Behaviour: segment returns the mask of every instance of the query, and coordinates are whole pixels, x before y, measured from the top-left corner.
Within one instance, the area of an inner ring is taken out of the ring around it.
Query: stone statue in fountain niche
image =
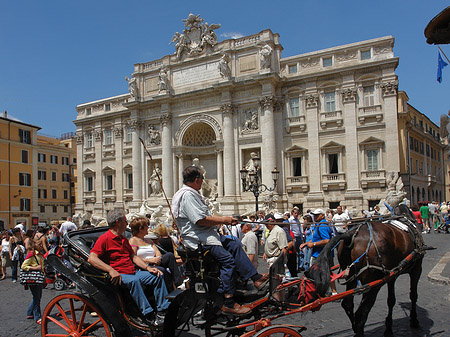
[[[194,158],[192,164],[192,166],[196,166],[196,167],[200,168],[203,173],[204,178],[200,192],[205,198],[210,198],[211,200],[215,200],[217,196],[217,180],[215,179],[207,179],[206,176],[206,171],[203,165],[200,164],[200,162],[199,158]]]
[[[135,77],[130,78],[127,76],[126,75],[125,79],[128,83],[129,92],[132,97],[136,99],[138,99],[138,94],[137,81]]]
[[[155,129],[154,125],[149,125],[148,128],[148,143],[151,145],[156,145],[156,146],[161,144],[161,138],[160,131]]]
[[[166,66],[162,66],[160,70],[158,79],[159,93],[163,92],[166,93],[169,91],[168,75],[168,71]]]
[[[378,205],[380,208],[380,214],[384,215],[385,214],[389,213],[390,210],[401,203],[404,202],[408,203],[410,201],[406,199],[407,192],[404,189],[404,185],[402,179],[399,175],[399,172],[391,171],[387,173],[386,179],[387,189],[387,194],[384,200],[381,200]]]
[[[156,163],[153,171],[152,174],[149,179],[149,184],[151,189],[150,194],[150,196],[160,196],[162,193],[162,189],[160,180],[161,176],[161,170],[158,163]]]
[[[271,67],[271,62],[273,49],[266,43],[260,49],[260,63],[261,69],[270,69]]]
[[[218,67],[220,74],[222,78],[230,79],[231,77],[231,70],[229,66],[230,58],[228,54],[226,53],[224,53],[221,58],[219,62]]]

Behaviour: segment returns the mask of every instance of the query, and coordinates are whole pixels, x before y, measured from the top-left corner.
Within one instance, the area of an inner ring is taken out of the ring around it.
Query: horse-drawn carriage
[[[176,290],[167,296],[171,302],[166,314],[163,328],[156,328],[146,321],[126,288],[109,283],[109,275],[91,266],[87,261],[91,247],[108,228],[97,228],[67,233],[65,239],[67,257],[74,268],[70,270],[58,255],[48,255],[48,262],[58,271],[76,284],[79,292],[61,294],[52,299],[45,308],[42,319],[42,337],[71,336],[133,336],[133,330],[149,335],[175,336],[193,325],[204,330],[207,337],[222,334],[229,336],[300,336],[305,327],[298,325],[273,325],[273,321],[288,315],[318,309],[325,303],[345,298],[347,312],[352,322],[356,335],[362,336],[366,317],[361,317],[359,310],[353,316],[353,308],[347,300],[357,294],[363,294],[371,300],[382,284],[389,283],[389,293],[396,277],[403,272],[416,273],[411,288],[413,305],[411,317],[416,324],[415,303],[417,296],[417,282],[420,276],[420,265],[423,254],[411,219],[405,216],[392,219],[406,225],[407,234],[402,236],[401,229],[390,229],[389,233],[403,238],[404,247],[382,246],[383,235],[379,229],[386,225],[375,219],[353,224],[353,228],[342,239],[335,237],[324,249],[310,275],[313,280],[304,277],[285,280],[284,262],[282,255],[271,267],[269,285],[265,290],[238,290],[235,298],[239,303],[253,309],[246,317],[221,314],[222,298],[217,291],[220,285],[218,265],[207,251],[180,251],[186,262],[186,273],[190,280],[188,290]],[[339,260],[345,263],[344,269],[348,271],[346,292],[326,297],[324,291],[328,285],[331,267],[327,265],[329,253],[339,244]],[[284,292],[295,295],[282,300],[276,292]],[[346,261],[355,254],[361,254],[360,258]],[[365,245],[362,253],[352,251]],[[362,280],[363,284],[357,285],[357,280]],[[131,233],[127,231],[124,235],[130,237]],[[394,249],[391,255],[386,249]],[[200,313],[200,319],[192,319]],[[148,295],[151,302],[151,291]]]

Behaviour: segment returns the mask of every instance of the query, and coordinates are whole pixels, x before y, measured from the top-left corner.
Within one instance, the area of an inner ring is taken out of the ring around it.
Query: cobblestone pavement
[[[409,328],[409,277],[405,275],[400,276],[396,284],[396,295],[397,301],[394,311],[394,335],[400,337],[406,336],[410,337],[433,336],[439,337],[450,336],[449,320],[448,316],[450,307],[450,289],[449,284],[450,268],[448,264],[450,251],[450,235],[433,233],[424,236],[425,243],[437,249],[427,251],[424,259],[422,276],[419,285],[418,311],[421,328],[415,331]],[[0,337],[25,336],[40,336],[40,327],[31,320],[26,320],[26,309],[31,300],[31,291],[25,291],[21,285],[12,283],[10,277],[10,269],[6,280],[0,281],[0,315],[2,319],[0,325]],[[339,303],[330,303],[322,307],[320,311],[313,313],[296,314],[273,322],[277,324],[282,323],[304,325],[309,329],[301,334],[308,337],[331,336],[353,336],[349,321]],[[366,326],[366,336],[383,336],[385,317],[387,313],[387,288],[383,287],[378,295],[376,303],[369,316]],[[44,289],[41,307],[42,311],[51,299],[62,292],[52,289],[52,285],[48,285],[48,289]],[[181,335],[186,337],[205,335],[201,330],[192,330]],[[359,296],[354,301],[359,302]]]

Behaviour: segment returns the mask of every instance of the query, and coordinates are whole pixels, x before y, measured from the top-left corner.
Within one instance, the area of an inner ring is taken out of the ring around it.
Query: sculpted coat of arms
[[[214,30],[220,28],[221,24],[209,24],[197,15],[190,13],[187,19],[182,20],[185,27],[182,34],[178,32],[175,33],[170,43],[174,43],[175,44],[177,59],[181,60],[184,54],[191,56],[200,55],[208,46],[212,48],[218,43],[218,39]]]

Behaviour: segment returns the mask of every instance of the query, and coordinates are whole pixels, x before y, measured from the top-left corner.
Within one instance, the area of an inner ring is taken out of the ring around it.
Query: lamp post
[[[244,166],[240,171],[240,175],[242,182],[243,193],[244,192],[248,191],[252,192],[255,198],[256,208],[256,213],[258,210],[258,200],[260,193],[268,191],[270,192],[275,190],[279,176],[279,172],[276,167],[272,170],[273,187],[269,187],[264,184],[260,183],[259,173],[260,163],[260,159],[261,158],[257,157],[252,158],[254,169],[249,172]]]

